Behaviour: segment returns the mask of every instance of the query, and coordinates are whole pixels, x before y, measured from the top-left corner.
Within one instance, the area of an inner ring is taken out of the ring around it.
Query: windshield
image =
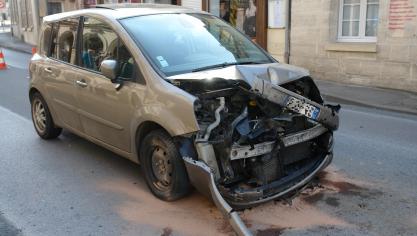
[[[147,55],[160,70],[167,76],[214,68],[240,64],[253,64],[272,63],[271,59],[253,43],[247,38],[230,25],[216,17],[204,14],[159,14],[155,15],[138,16],[121,20],[122,24],[138,44],[140,44]]]

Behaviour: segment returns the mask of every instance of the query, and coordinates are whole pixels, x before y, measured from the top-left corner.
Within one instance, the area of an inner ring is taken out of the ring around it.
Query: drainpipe
[[[286,16],[285,35],[285,48],[284,57],[285,63],[289,64],[290,60],[290,47],[291,29],[291,0],[286,0],[286,14],[287,12]]]
[[[33,0],[32,3],[32,7],[31,9],[33,14],[32,16],[32,20],[34,17],[33,31],[32,31],[35,35],[35,45],[37,45],[40,32],[40,23],[39,4],[39,0]]]

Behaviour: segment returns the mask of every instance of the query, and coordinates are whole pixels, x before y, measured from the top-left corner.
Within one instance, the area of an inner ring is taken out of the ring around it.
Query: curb
[[[402,113],[414,115],[417,115],[417,110],[409,109],[401,107],[387,106],[373,103],[369,103],[361,101],[350,99],[343,98],[323,93],[322,96],[323,96],[325,100],[327,100],[331,102],[339,102],[343,104],[352,105],[365,106],[363,107],[375,108],[384,110],[389,111]]]
[[[10,46],[6,45],[0,45],[0,48],[8,49],[11,50],[23,53],[32,54],[32,52],[25,49],[24,49],[17,47]]]

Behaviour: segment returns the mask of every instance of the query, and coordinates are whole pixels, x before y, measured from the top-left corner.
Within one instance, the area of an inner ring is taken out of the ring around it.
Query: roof
[[[203,12],[179,6],[173,5],[163,4],[159,4],[139,3],[137,4],[104,4],[98,5],[94,8],[91,8],[60,13],[46,16],[42,19],[45,21],[54,21],[59,20],[63,18],[82,15],[89,14],[96,14],[104,16],[110,18],[115,19],[119,19],[131,17],[135,16],[156,14],[171,13],[203,13]]]

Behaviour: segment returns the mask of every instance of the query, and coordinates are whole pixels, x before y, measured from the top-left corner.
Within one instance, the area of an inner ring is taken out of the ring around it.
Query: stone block
[[[413,64],[417,64],[417,46],[410,46],[410,62]]]
[[[355,60],[345,59],[346,60],[341,60],[342,69],[343,73],[349,74],[352,75],[360,75],[361,73],[361,63],[359,60]]]
[[[400,63],[388,62],[384,62],[382,66],[381,77],[386,78],[390,80],[407,79],[409,79],[411,74],[411,67],[409,63]]]
[[[294,56],[302,56],[315,57],[317,54],[316,45],[314,44],[309,44],[305,43],[301,44],[292,43],[291,46],[291,55]]]
[[[410,60],[410,46],[408,45],[392,45],[391,48],[389,57],[389,61],[396,62],[409,62]]]
[[[372,76],[381,76],[381,72],[383,63],[382,63],[378,61],[374,61],[365,60],[361,61],[361,75]]]
[[[340,73],[341,71],[341,69],[340,64],[338,59],[324,58],[317,58],[316,63],[315,71],[320,72],[329,73],[331,72],[336,73]]]

